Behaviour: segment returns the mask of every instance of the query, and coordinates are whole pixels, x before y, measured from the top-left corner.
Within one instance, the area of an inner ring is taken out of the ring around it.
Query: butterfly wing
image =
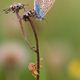
[[[54,4],[55,2],[55,0],[34,0],[34,10],[36,14],[37,18],[41,19],[44,18],[44,17],[48,11],[49,11]]]
[[[44,17],[44,12],[41,7],[42,2],[39,0],[34,0],[34,10],[36,14],[36,16],[39,20],[40,19]]]
[[[51,8],[54,4],[55,2],[55,0],[43,0],[41,4],[41,7],[45,14],[46,16],[46,14]]]

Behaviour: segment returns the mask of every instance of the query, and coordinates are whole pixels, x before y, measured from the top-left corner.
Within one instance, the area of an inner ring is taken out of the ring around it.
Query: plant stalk
[[[31,26],[32,30],[33,31],[36,43],[36,47],[35,50],[31,47],[27,41],[25,40],[30,48],[35,52],[36,52],[36,53],[37,57],[36,55],[37,59],[37,71],[38,73],[36,77],[36,80],[39,80],[40,76],[40,59],[39,46],[38,36],[34,25],[32,19],[31,21],[30,17],[28,17],[28,20]],[[22,23],[22,20],[18,12],[16,10],[16,15],[19,21],[23,35],[24,35],[24,39],[25,38],[25,34]]]
[[[39,80],[40,76],[40,56],[39,49],[39,45],[38,36],[34,25],[32,19],[31,21],[30,17],[28,17],[28,20],[31,26],[32,30],[33,31],[36,43],[36,52],[35,50],[37,57],[37,69],[38,75],[36,76],[36,80]]]

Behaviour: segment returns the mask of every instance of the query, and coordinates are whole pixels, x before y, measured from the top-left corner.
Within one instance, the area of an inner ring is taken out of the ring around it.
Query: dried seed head
[[[19,10],[24,9],[24,4],[18,3],[14,4],[13,4],[9,6],[9,8],[2,10],[5,11],[6,14],[10,12],[16,13],[14,12],[19,12]]]
[[[25,21],[28,21],[28,18],[31,17],[35,17],[35,14],[33,10],[31,10],[27,11],[23,16],[23,20]]]

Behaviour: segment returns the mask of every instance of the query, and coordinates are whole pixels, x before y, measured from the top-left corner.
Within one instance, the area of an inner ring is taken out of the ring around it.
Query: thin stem
[[[33,31],[36,43],[36,49],[37,61],[37,70],[38,74],[36,80],[39,80],[40,76],[40,60],[39,47],[38,36],[36,30],[32,21],[29,16],[28,19],[28,20],[30,23],[32,30]]]
[[[33,47],[32,47],[29,42],[29,41],[25,39],[25,42],[32,51],[36,52],[34,45]]]
[[[22,23],[22,20],[19,14],[20,13],[16,11],[16,15],[19,21],[20,26],[23,34],[25,38],[25,34]]]
[[[37,77],[36,80],[39,80],[40,76],[40,60],[39,47],[38,36],[36,30],[32,21],[29,16],[28,19],[29,23],[30,22],[31,27],[34,34],[35,39],[36,43],[36,50],[34,50],[34,48],[30,46],[31,45],[27,42],[26,38],[25,40],[29,47],[35,52],[36,52],[37,58],[37,69],[38,75],[35,77]],[[18,12],[16,12],[16,15],[19,20],[19,21],[23,35],[24,35],[24,37],[25,39],[25,35],[22,23],[22,20]]]
[[[24,35],[24,39],[26,43],[29,47],[29,48],[35,52],[35,51],[34,47],[31,46],[29,42],[29,41],[26,40],[26,36],[25,33],[22,22],[22,18],[20,17],[19,12],[16,11],[16,15],[19,21],[20,26],[22,31],[23,37]]]

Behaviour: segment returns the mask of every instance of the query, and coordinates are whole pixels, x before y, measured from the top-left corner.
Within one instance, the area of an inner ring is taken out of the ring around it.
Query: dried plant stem
[[[36,80],[39,80],[40,76],[40,60],[39,47],[38,36],[36,30],[32,21],[29,16],[28,19],[29,23],[30,22],[31,27],[34,34],[35,39],[36,43],[36,48],[34,50],[33,46],[32,48],[26,39],[25,40],[25,41],[31,49],[35,52],[36,52],[37,58],[37,71],[38,73],[36,77]],[[23,35],[24,35],[24,39],[25,38],[25,34],[22,23],[22,20],[18,12],[16,12],[16,15],[19,21]]]
[[[21,29],[22,33],[24,37],[24,39],[26,43],[32,51],[35,51],[34,47],[31,46],[29,42],[26,38],[25,32],[23,26],[22,22],[22,18],[20,17],[19,12],[16,11],[16,15],[19,21],[19,22]]]
[[[37,77],[36,80],[39,80],[40,76],[40,60],[39,47],[38,36],[36,30],[32,21],[29,16],[28,18],[29,23],[30,22],[31,27],[34,34],[35,39],[36,43],[36,52],[35,50],[37,57],[37,69],[38,75],[35,77]]]
[[[22,23],[22,20],[19,14],[20,13],[16,11],[16,15],[19,21],[20,26],[23,34],[25,38],[25,34]]]

